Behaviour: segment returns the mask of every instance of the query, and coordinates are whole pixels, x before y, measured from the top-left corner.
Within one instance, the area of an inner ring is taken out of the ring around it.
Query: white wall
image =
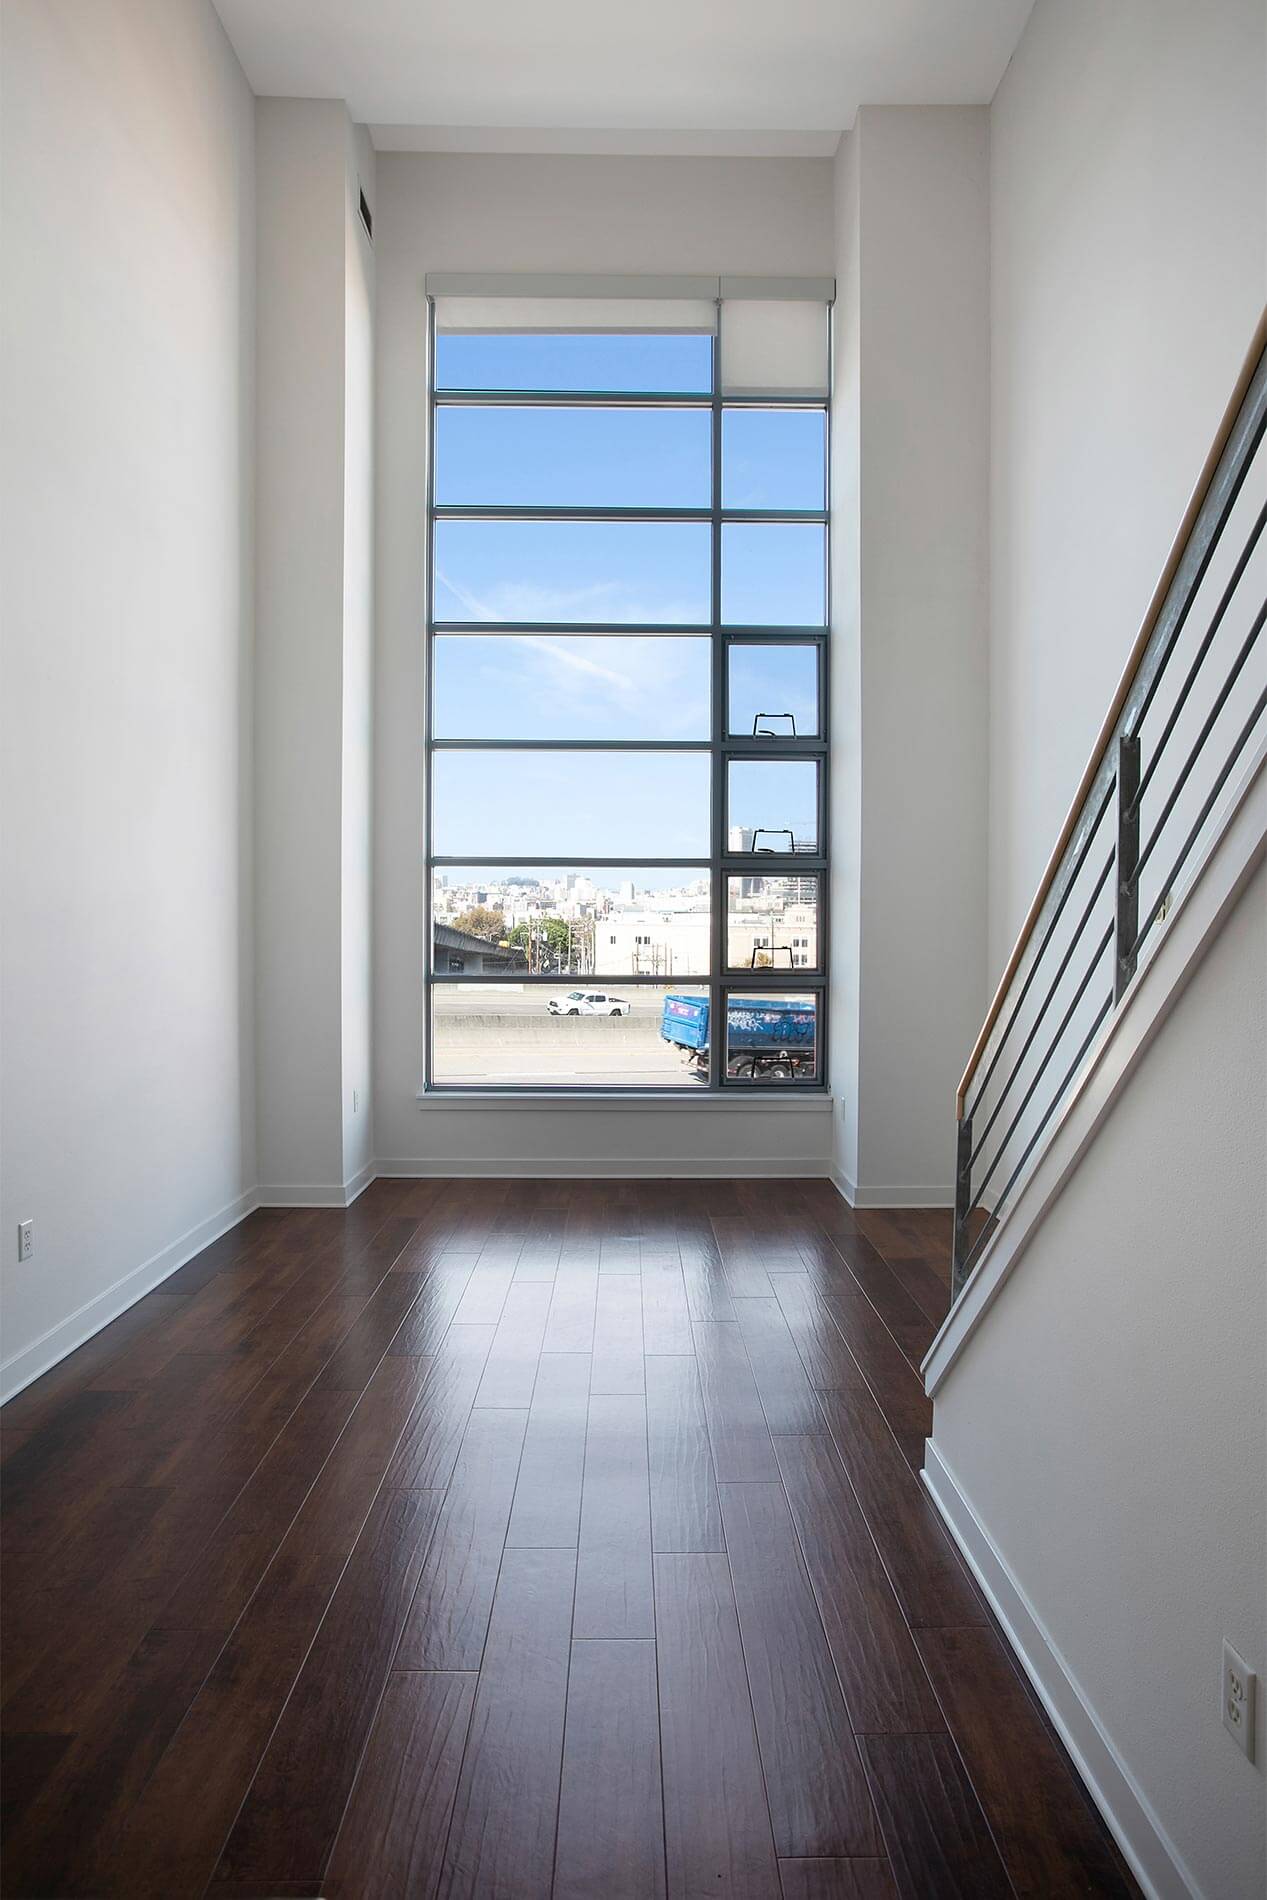
[[[2,31],[3,407],[3,1065],[0,1242],[8,1386],[21,1382],[90,1333],[232,1214],[254,1179],[250,854],[251,532],[253,323],[253,100],[207,0],[5,0]],[[16,1265],[16,1223],[35,1219],[35,1258]]]
[[[835,789],[834,972],[838,993],[845,1071],[837,1081],[849,1111],[838,1123],[838,1168],[848,1192],[871,1202],[948,1201],[953,1177],[955,1086],[985,1008],[988,425],[988,149],[986,112],[974,107],[864,107],[838,161],[838,274],[845,288],[837,311],[836,605],[833,738],[842,755]]]
[[[1220,0],[1197,8],[1181,0],[1039,0],[991,109],[992,281],[992,556],[990,690],[990,967],[999,975],[1079,779],[1267,295],[1267,11],[1262,0]]]
[[[373,263],[356,211],[358,175],[372,188],[372,155],[339,101],[262,99],[257,102],[258,252],[257,856],[259,1172],[266,1199],[338,1198],[369,1160],[369,875],[371,643],[373,613],[372,520]]]
[[[765,1109],[717,1116],[703,1103],[697,1111],[500,1109],[418,1109],[423,1063],[423,772],[426,444],[426,331],[423,286],[426,271],[459,269],[830,274],[833,268],[831,161],[379,154],[375,232],[378,298],[375,853],[375,1147],[388,1165],[446,1171],[512,1170],[564,1159],[589,1172],[699,1167],[719,1174],[763,1163],[784,1172],[822,1172],[830,1150],[830,1117]]]
[[[1267,1676],[1267,1392],[1267,871],[1260,870],[1018,1267],[937,1393],[933,1442],[1187,1869],[1192,1891],[1214,1900],[1259,1900],[1266,1872],[1263,1681]],[[1221,1725],[1220,1672],[1224,1636],[1260,1676],[1259,1765],[1248,1764]]]
[[[372,1014],[371,875],[374,553],[374,252],[358,211],[362,188],[372,208],[375,195],[375,154],[365,127],[348,127],[345,205],[345,310],[343,660],[343,865],[341,950],[343,1154],[342,1181],[355,1181],[373,1159],[371,1018]]]

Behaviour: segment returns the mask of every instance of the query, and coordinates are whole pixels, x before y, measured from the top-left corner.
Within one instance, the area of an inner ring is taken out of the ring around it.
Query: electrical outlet
[[[354,1114],[359,1112],[359,1090],[353,1089],[353,1110]]]
[[[1222,1701],[1223,1723],[1248,1759],[1253,1762],[1255,1749],[1255,1705],[1256,1677],[1226,1639],[1223,1644],[1222,1673]]]
[[[26,1262],[33,1256],[34,1246],[33,1221],[28,1219],[20,1222],[18,1228],[18,1256],[19,1262]]]

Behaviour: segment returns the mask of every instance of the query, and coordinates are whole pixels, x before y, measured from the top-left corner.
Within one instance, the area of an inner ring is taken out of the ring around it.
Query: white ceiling
[[[1034,0],[636,0],[625,6],[610,0],[213,0],[257,94],[343,98],[382,149],[829,153],[861,103],[983,103],[992,98]]]

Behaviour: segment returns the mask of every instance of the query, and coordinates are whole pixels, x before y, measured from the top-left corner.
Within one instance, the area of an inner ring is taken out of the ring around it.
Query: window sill
[[[762,1095],[756,1093],[714,1094],[678,1090],[623,1093],[608,1090],[478,1091],[431,1089],[417,1093],[418,1109],[427,1111],[475,1108],[481,1111],[513,1109],[578,1111],[597,1108],[644,1111],[700,1110],[747,1113],[766,1111],[830,1114],[833,1100],[827,1091],[774,1093]]]

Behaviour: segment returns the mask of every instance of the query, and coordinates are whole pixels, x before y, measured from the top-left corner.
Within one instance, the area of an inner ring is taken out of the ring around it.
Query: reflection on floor
[[[153,1896],[659,1896],[948,1896],[1128,1894],[1131,1883],[932,1510],[917,1475],[930,1414],[916,1370],[947,1302],[947,1216],[850,1212],[825,1182],[382,1182],[349,1209],[254,1214],[5,1409],[5,1894]]]

